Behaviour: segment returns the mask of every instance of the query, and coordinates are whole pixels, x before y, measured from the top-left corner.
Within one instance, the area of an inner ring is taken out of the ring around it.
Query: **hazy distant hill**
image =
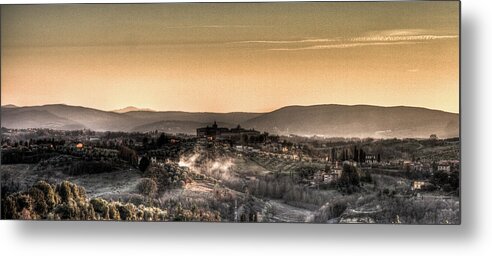
[[[248,113],[242,112],[220,113],[198,112],[186,112],[176,111],[156,112],[152,112],[139,111],[135,112],[128,112],[123,115],[133,118],[138,119],[142,122],[146,123],[150,123],[167,120],[168,121],[187,121],[203,123],[212,123],[215,121],[224,123],[237,125],[246,122],[246,121],[259,116],[263,113]]]
[[[1,123],[3,127],[12,128],[40,128],[63,129],[79,129],[86,128],[98,131],[142,131],[161,130],[176,131],[176,133],[195,133],[197,127],[212,123],[216,121],[220,124],[226,124],[231,127],[262,114],[254,113],[193,113],[174,111],[163,112],[143,111],[135,111],[124,113],[117,113],[110,111],[103,111],[89,108],[60,104],[50,105],[12,108],[2,106],[2,118]],[[181,121],[181,126],[176,123]],[[182,131],[177,127],[182,127]]]
[[[178,133],[189,134],[191,135],[196,134],[196,128],[204,127],[211,124],[208,122],[204,122],[206,123],[200,122],[189,121],[167,120],[164,121],[160,121],[148,124],[138,126],[132,129],[132,131],[141,132],[154,131],[156,130],[160,132],[170,133],[174,133],[174,134]],[[235,125],[227,123],[218,122],[217,124],[221,127],[226,127],[231,128],[235,127]]]
[[[14,128],[90,129],[98,131],[150,131],[157,130],[172,133],[184,133],[193,134],[195,129],[217,121],[222,126],[231,127],[240,124],[244,127],[279,134],[317,135],[333,137],[427,137],[431,134],[436,134],[440,137],[454,137],[459,135],[459,115],[441,111],[411,107],[384,107],[361,105],[352,106],[340,105],[291,106],[282,108],[268,113],[245,113],[241,112],[229,113],[195,113],[175,111],[162,112],[144,111],[134,111],[123,113],[108,112],[89,108],[58,104],[29,107],[10,107],[2,106],[1,112],[2,118],[1,123],[3,127]]]
[[[65,126],[70,126],[74,124],[79,124],[79,126],[99,131],[106,130],[125,130],[130,129],[133,125],[133,120],[127,117],[121,116],[121,114],[76,106],[72,106],[61,104],[52,104],[54,105],[49,105],[26,107],[21,107],[6,109],[2,108],[2,126],[9,128],[24,128],[26,123],[36,125],[32,128],[41,127],[46,128],[61,129]],[[41,111],[46,112],[52,115],[47,115],[43,118],[36,118],[36,122],[32,122],[31,118]],[[58,124],[52,126],[50,126],[54,123]],[[76,129],[80,128],[72,128]]]
[[[145,111],[154,112],[154,110],[147,108],[138,108],[133,106],[129,106],[121,109],[114,110],[111,112],[121,113],[125,113],[135,111]]]
[[[350,106],[340,105],[317,105],[313,106],[293,106],[285,107],[250,120],[243,124],[243,126],[279,134],[318,135],[339,137],[427,137],[431,134],[436,134],[440,137],[454,137],[459,135],[459,115],[441,111],[412,107],[383,107],[363,105]]]
[[[17,128],[21,129],[37,127],[35,128],[44,128],[59,129],[64,130],[81,129],[86,128],[85,126],[72,120],[71,120],[57,116],[45,110],[37,110],[9,108],[5,109],[2,106],[1,117],[1,121],[2,125],[11,128]]]
[[[17,108],[18,106],[11,104],[6,105],[2,106],[2,108]]]

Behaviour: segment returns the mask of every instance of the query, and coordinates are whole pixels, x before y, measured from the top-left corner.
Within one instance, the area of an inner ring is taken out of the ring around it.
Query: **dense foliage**
[[[190,183],[191,179],[188,174],[188,172],[184,169],[175,164],[166,164],[162,166],[151,166],[145,171],[144,176],[154,181],[157,185],[158,191],[162,193],[168,189],[175,188],[179,188],[184,187],[186,183]]]
[[[109,202],[100,198],[96,198],[88,199],[84,188],[75,184],[65,181],[56,186],[40,180],[26,191],[13,193],[6,196],[2,196],[1,215],[2,219],[22,219],[29,220],[33,219],[68,220],[97,220],[152,221],[220,221],[221,219],[219,212],[199,211],[195,209],[188,210],[180,206],[170,210],[156,207],[150,207],[142,205],[136,206],[130,203],[114,202]]]

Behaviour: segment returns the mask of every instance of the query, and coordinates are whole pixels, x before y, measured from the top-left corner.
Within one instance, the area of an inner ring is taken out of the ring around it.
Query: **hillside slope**
[[[295,106],[285,107],[249,120],[243,124],[244,127],[253,128],[278,134],[319,135],[333,137],[427,137],[431,134],[436,134],[440,137],[454,137],[459,135],[459,115],[430,109],[410,107],[384,107],[361,105],[350,106],[340,105],[317,105],[315,106]]]

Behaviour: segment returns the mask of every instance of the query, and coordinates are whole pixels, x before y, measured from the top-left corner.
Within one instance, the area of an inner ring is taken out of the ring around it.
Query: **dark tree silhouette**
[[[150,164],[150,160],[145,156],[140,160],[139,167],[139,168],[141,172],[145,172],[149,166]]]
[[[358,151],[357,146],[354,146],[353,155],[353,159],[355,162],[359,162],[359,149]]]
[[[339,180],[339,185],[341,188],[349,193],[351,193],[355,190],[357,190],[360,184],[360,178],[357,169],[353,166],[349,164],[344,164],[341,176]]]
[[[168,136],[164,133],[162,133],[159,137],[157,141],[157,146],[159,146],[159,147],[169,143],[170,140]]]

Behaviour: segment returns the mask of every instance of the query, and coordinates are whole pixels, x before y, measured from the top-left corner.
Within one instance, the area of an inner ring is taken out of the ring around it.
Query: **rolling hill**
[[[280,134],[315,135],[335,137],[427,137],[431,134],[436,134],[440,137],[455,137],[459,135],[459,115],[430,109],[411,107],[385,107],[362,105],[349,106],[343,105],[317,105],[313,106],[293,106],[285,107],[249,120],[242,126],[273,133]]]
[[[2,127],[5,123],[5,127],[12,128],[24,129],[29,128],[46,128],[64,130],[82,129],[86,128],[85,126],[72,120],[55,115],[45,110],[20,110],[8,109],[4,110],[3,107],[1,113],[1,117]]]
[[[352,106],[342,105],[289,106],[267,113],[248,113],[242,112],[220,113],[167,111],[163,112],[151,111],[134,111],[119,113],[69,105],[57,104],[51,105],[24,107],[1,107],[2,127],[11,128],[45,128],[69,130],[86,128],[98,131],[138,131],[142,132],[157,130],[170,133],[181,133],[194,134],[196,129],[217,121],[220,126],[232,127],[238,124],[246,128],[253,128],[257,130],[283,135],[295,134],[309,136],[315,135],[331,137],[373,137],[377,138],[394,137],[427,137],[431,134],[435,134],[442,138],[459,136],[459,115],[442,111],[413,107],[384,107],[364,105],[356,105]]]
[[[54,105],[32,106],[28,107],[6,108],[2,107],[2,121],[1,119],[2,126],[9,128],[25,128],[26,124],[30,124],[31,128],[41,128],[64,129],[63,127],[77,124],[81,127],[98,131],[111,130],[126,130],[131,128],[135,120],[123,116],[117,113],[103,111],[90,108],[60,104],[52,104]],[[45,114],[43,118],[37,116],[35,123],[30,119],[34,117],[40,112],[48,113],[52,115]]]
[[[226,113],[194,113],[175,111],[158,112],[150,111],[133,111],[122,113],[116,113],[112,111],[104,111],[83,107],[60,104],[49,105],[24,107],[11,108],[13,107],[2,106],[1,111],[1,123],[2,127],[11,128],[38,128],[63,129],[91,129],[97,131],[144,131],[158,130],[176,133],[186,133],[193,134],[196,132],[196,128],[210,124],[216,121],[220,124],[232,127],[262,114],[256,113],[242,113],[238,112]]]

